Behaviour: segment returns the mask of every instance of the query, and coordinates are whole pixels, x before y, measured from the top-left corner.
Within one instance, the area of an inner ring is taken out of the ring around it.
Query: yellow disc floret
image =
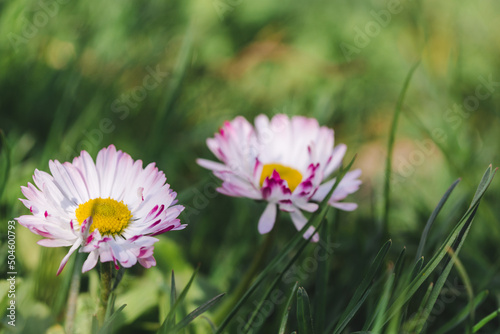
[[[81,225],[85,219],[92,216],[92,223],[89,230],[91,232],[98,228],[101,235],[118,235],[122,233],[127,226],[132,217],[131,213],[126,204],[121,201],[119,202],[110,198],[104,199],[100,198],[96,198],[79,205],[75,212],[77,220]]]
[[[260,180],[260,186],[262,187],[265,179],[272,176],[274,169],[279,174],[281,179],[287,181],[289,190],[293,192],[297,186],[301,183],[302,179],[302,175],[298,170],[279,164],[273,163],[271,164],[267,164],[263,166],[263,168]]]

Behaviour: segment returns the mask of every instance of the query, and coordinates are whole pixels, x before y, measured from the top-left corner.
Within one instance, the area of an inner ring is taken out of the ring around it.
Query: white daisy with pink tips
[[[179,230],[185,228],[177,217],[185,207],[176,204],[176,193],[171,190],[164,174],[152,163],[143,168],[141,160],[134,161],[127,153],[118,150],[112,145],[99,151],[95,164],[87,151],[82,151],[80,156],[69,162],[49,161],[50,174],[36,169],[33,176],[34,184],[28,183],[28,187],[21,187],[26,199],[20,199],[32,214],[17,217],[18,222],[33,232],[46,238],[38,241],[40,245],[47,247],[72,246],[62,261],[57,274],[61,272],[73,252],[77,250],[89,254],[82,268],[82,273],[92,269],[98,261],[105,262],[112,261],[118,270],[119,265],[128,268],[138,263],[147,268],[157,264],[153,256],[154,243],[159,241],[155,236],[171,230]]]
[[[220,162],[198,159],[197,163],[203,167],[212,170],[215,175],[223,181],[222,186],[217,190],[223,194],[235,197],[246,197],[257,200],[266,200],[268,204],[259,220],[258,229],[261,234],[268,233],[273,228],[278,210],[289,212],[294,225],[299,230],[308,222],[302,211],[311,212],[318,210],[318,204],[327,196],[335,182],[335,179],[325,182],[340,166],[347,148],[344,144],[334,145],[334,130],[319,125],[316,119],[299,116],[289,117],[283,114],[277,114],[271,120],[263,114],[256,117],[254,127],[241,115],[230,121],[226,121],[214,138],[207,139],[207,145]],[[347,173],[334,191],[328,203],[341,210],[350,211],[357,209],[357,204],[342,202],[347,196],[358,190],[361,183],[359,179],[361,172],[359,169]],[[312,227],[304,235],[307,239],[315,231]],[[311,240],[318,241],[319,237],[316,233]]]

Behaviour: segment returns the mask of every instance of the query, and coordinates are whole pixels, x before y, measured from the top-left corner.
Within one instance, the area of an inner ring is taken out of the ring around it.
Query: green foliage
[[[112,144],[147,163],[156,162],[186,208],[180,219],[189,226],[185,231],[166,233],[155,246],[156,267],[146,270],[137,265],[126,272],[114,289],[116,309],[109,308],[108,328],[115,333],[155,333],[162,328],[192,334],[245,332],[262,333],[289,333],[308,324],[307,304],[315,333],[397,333],[411,330],[432,333],[476,332],[497,333],[499,326],[500,267],[499,182],[490,183],[494,169],[488,171],[468,211],[463,214],[485,165],[500,165],[499,117],[500,79],[497,2],[401,2],[400,12],[390,12],[390,2],[204,1],[199,0],[131,2],[14,0],[0,3],[0,92],[0,333],[11,333],[5,317],[9,300],[7,279],[7,221],[30,212],[18,200],[35,169],[48,171],[48,160],[70,161],[84,148],[93,156],[103,147]],[[214,191],[221,184],[195,163],[196,157],[213,158],[205,143],[226,120],[242,115],[251,121],[259,113],[301,115],[317,118],[320,124],[334,128],[336,143],[346,143],[349,157],[358,153],[353,168],[363,169],[361,190],[347,199],[360,205],[355,212],[332,211],[315,215],[309,224],[320,227],[321,248],[304,240],[284,213],[276,224],[276,234],[240,299],[236,290],[263,240],[255,227],[265,204],[245,199],[228,198]],[[54,276],[67,248],[45,249],[36,244],[38,237],[16,224],[16,269],[17,331],[23,333],[62,333],[67,326],[70,295],[76,291],[74,331],[90,334],[100,285],[96,270],[80,274],[85,254],[74,255],[60,276]],[[226,311],[222,308],[233,299],[242,302]],[[200,262],[196,280],[191,274]]]

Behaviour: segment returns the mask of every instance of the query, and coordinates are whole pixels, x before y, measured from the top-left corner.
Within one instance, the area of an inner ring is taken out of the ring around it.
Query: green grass
[[[392,13],[386,26],[370,35],[364,32],[383,10],[389,10],[389,2],[204,1],[107,3],[96,1],[58,3],[46,0],[47,10],[34,0],[0,1],[0,279],[0,332],[11,333],[5,315],[7,304],[7,222],[29,211],[20,203],[20,187],[30,181],[35,168],[48,171],[48,160],[70,161],[84,148],[94,157],[102,147],[112,144],[147,163],[156,161],[186,209],[180,218],[190,226],[184,231],[167,233],[155,247],[156,267],[147,270],[137,266],[126,272],[116,290],[115,309],[128,305],[114,315],[110,328],[119,333],[156,333],[169,315],[170,327],[186,324],[185,333],[210,333],[217,314],[228,300],[239,300],[236,290],[264,237],[257,233],[257,220],[265,205],[246,199],[229,198],[214,192],[219,182],[194,162],[197,157],[213,159],[204,142],[226,121],[242,114],[250,120],[259,114],[307,115],[334,129],[336,142],[348,144],[345,164],[356,154],[353,168],[363,169],[361,190],[349,198],[360,206],[355,212],[326,211],[322,237],[333,250],[312,270],[309,266],[317,253],[315,245],[300,244],[297,232],[286,215],[281,215],[274,240],[263,260],[257,284],[227,322],[225,332],[234,333],[252,317],[257,333],[289,333],[302,330],[317,333],[388,332],[408,329],[430,333],[458,332],[499,333],[500,262],[499,183],[494,179],[478,205],[467,209],[487,165],[500,166],[500,71],[497,15],[500,5],[494,2],[469,3],[401,2],[401,12]],[[34,234],[16,225],[17,314],[18,333],[60,333],[66,322],[67,302],[73,276],[83,260],[73,257],[60,276],[54,276],[66,249],[41,249]],[[99,276],[95,270],[81,276],[73,327],[83,333],[90,332],[99,294]],[[347,60],[340,46],[348,44],[357,49]],[[417,60],[421,60],[407,86],[404,80]],[[199,264],[199,269],[186,294],[180,295]],[[453,261],[445,246],[452,246],[457,261]],[[269,269],[277,258],[282,266]],[[396,104],[399,118],[392,124]]]

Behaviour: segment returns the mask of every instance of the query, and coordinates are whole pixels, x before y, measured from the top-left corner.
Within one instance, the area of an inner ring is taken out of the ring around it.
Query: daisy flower
[[[51,174],[36,169],[33,176],[34,183],[21,188],[26,199],[20,199],[27,208],[31,211],[31,215],[24,215],[15,219],[34,233],[46,238],[38,241],[39,245],[47,247],[72,246],[67,254],[63,259],[57,273],[61,272],[72,253],[78,250],[89,254],[82,268],[82,273],[92,269],[98,261],[104,262],[113,261],[117,269],[121,266],[129,268],[138,262],[147,269],[157,264],[153,256],[154,244],[159,240],[153,236],[172,230],[179,230],[185,228],[177,218],[184,207],[176,204],[176,193],[171,190],[164,174],[152,163],[143,168],[141,160],[134,161],[127,153],[118,150],[112,145],[99,152],[95,163],[85,150],[71,162],[61,163],[57,160],[48,162]]]
[[[258,222],[258,230],[262,235],[271,231],[274,225],[278,209],[289,213],[295,226],[299,230],[308,222],[302,211],[313,212],[318,209],[318,205],[327,195],[335,183],[335,179],[324,182],[340,166],[347,147],[343,143],[334,147],[334,130],[319,125],[316,119],[299,116],[289,117],[283,114],[277,114],[270,120],[266,115],[259,115],[255,120],[255,127],[240,115],[231,121],[226,121],[215,137],[207,139],[207,146],[220,162],[198,159],[197,163],[203,167],[211,170],[223,182],[221,187],[217,189],[220,193],[230,196],[248,198],[267,201],[268,203]],[[358,169],[347,173],[334,191],[328,202],[331,206],[347,211],[351,211],[357,209],[357,204],[342,202],[348,195],[358,190],[361,182],[358,178],[362,172]],[[304,235],[307,239],[315,231],[312,226]],[[316,233],[312,240],[317,242],[319,238]]]

